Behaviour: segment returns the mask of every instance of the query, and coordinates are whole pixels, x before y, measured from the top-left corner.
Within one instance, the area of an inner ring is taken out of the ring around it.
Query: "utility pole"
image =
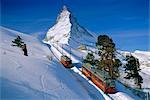
[[[63,43],[62,45],[62,56],[63,54]]]
[[[70,60],[71,58],[71,46],[70,48]]]

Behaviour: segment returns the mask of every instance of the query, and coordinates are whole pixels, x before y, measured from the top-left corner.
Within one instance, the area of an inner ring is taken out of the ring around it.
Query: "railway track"
[[[87,90],[85,87],[85,84],[82,83],[81,80],[77,79],[79,78],[70,71],[72,71],[76,73],[83,78],[86,79],[87,82],[91,84],[89,85],[93,85],[96,89],[94,90],[98,90],[101,94],[105,95],[105,100],[107,97],[107,100],[112,100],[117,98],[118,97],[118,99],[116,100],[120,100],[119,99],[118,95],[117,94],[115,95],[114,93],[113,97],[111,94],[106,94],[100,89],[91,81],[84,75],[82,73],[81,68],[77,67],[79,66],[75,66],[69,70],[76,79],[81,85],[82,87],[83,85],[83,89],[84,87],[87,92],[90,92],[88,91]],[[82,62],[80,62],[80,60],[78,60],[77,59],[70,55],[69,54],[67,51],[60,47],[57,47],[56,43],[54,46],[52,43],[51,48],[47,43],[47,45],[54,56],[58,61],[59,63],[60,61],[61,54],[62,55],[64,54],[70,57],[71,56],[71,58],[73,61],[74,63],[74,59],[76,63],[77,61],[79,62],[78,63],[82,64]],[[122,92],[124,93],[129,96],[131,96],[131,98],[133,97],[129,94],[128,93],[126,94],[126,92]],[[98,98],[97,97],[96,95],[94,99]],[[123,57],[124,59],[123,55],[119,54]],[[93,94],[93,92],[92,92],[89,94]],[[62,53],[63,50],[63,54]],[[60,54],[57,54],[58,53]],[[93,98],[93,95],[92,96]]]
[[[104,98],[108,100],[112,100],[112,98],[108,95],[106,94],[101,90],[91,81],[84,75],[82,73],[81,69],[76,66],[74,66],[74,67],[69,70],[69,71],[72,75],[79,83],[83,88],[84,90],[85,88],[85,92],[86,90],[88,94],[89,92],[90,97],[97,100],[101,100],[101,98],[95,94],[95,91],[100,92],[100,93]],[[57,46],[51,45],[51,47],[48,43],[47,45],[54,56],[58,61],[59,63],[60,61],[60,56],[58,57],[59,56],[55,54],[57,53],[54,53],[54,50],[61,55],[62,55],[62,54],[61,50],[56,47]],[[90,85],[93,85],[96,89],[93,91],[90,89],[89,88],[87,85],[87,83]],[[68,52],[64,50],[63,54],[64,53],[68,55],[70,53],[66,53]],[[84,78],[87,82],[85,83],[81,78]],[[76,63],[76,61],[77,61],[74,57]],[[80,63],[82,62],[77,62]],[[72,56],[71,58],[73,58]],[[71,72],[72,71],[74,72]]]

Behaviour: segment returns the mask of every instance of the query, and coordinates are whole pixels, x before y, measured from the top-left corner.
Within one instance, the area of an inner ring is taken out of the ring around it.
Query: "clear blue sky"
[[[149,41],[148,24],[148,18],[149,0],[64,0],[64,4],[71,10],[73,14],[77,19],[81,26],[83,26],[89,30],[98,34],[107,34],[112,37],[117,47],[118,48],[122,50],[128,50],[132,51],[137,49],[142,50],[150,50],[147,45],[150,45]],[[62,0],[1,0],[1,25],[10,28],[23,32],[28,33],[28,34],[41,32],[46,33],[46,32],[55,22],[57,16],[62,8]]]

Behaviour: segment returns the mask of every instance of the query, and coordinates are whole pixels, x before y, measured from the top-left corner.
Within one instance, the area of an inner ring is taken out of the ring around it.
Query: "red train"
[[[96,68],[90,64],[88,63],[84,63],[82,67],[82,73],[88,78],[98,87],[105,93],[116,93],[115,82],[113,79],[111,79],[107,71],[102,71]]]
[[[72,68],[73,66],[72,65],[72,61],[68,56],[64,55],[62,55],[61,58],[60,62],[64,65],[65,68]]]
[[[88,78],[98,87],[105,93],[116,93],[115,82],[110,76],[107,70],[106,72],[105,70],[103,71],[100,70],[88,63],[84,63],[82,66],[82,73]],[[74,67],[72,65],[72,61],[68,56],[64,55],[60,57],[62,58],[61,59],[60,61],[64,66],[66,68],[70,68]]]

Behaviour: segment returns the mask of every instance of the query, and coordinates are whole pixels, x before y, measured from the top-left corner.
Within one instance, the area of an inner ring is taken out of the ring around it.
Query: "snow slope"
[[[68,99],[66,100],[77,99],[97,99],[104,100],[104,99],[103,95],[98,92],[93,86],[91,86],[83,79],[84,84],[81,85],[81,81],[77,81],[77,79],[73,74],[63,67],[51,53],[48,47],[43,44],[37,39],[34,37],[6,28],[2,27],[0,27],[1,31],[0,33],[1,37],[0,42],[0,53],[1,57],[0,61],[0,67],[1,75],[0,73],[1,87],[1,99],[19,99],[24,100],[28,99],[53,100],[57,99],[61,100]],[[19,35],[27,45],[28,53],[29,56],[24,56],[22,50],[19,48],[10,46],[12,45],[11,41],[15,39],[18,35]],[[79,77],[78,74],[75,76]]]
[[[145,90],[150,92],[150,52],[148,51],[141,51],[137,50],[133,52],[122,51],[118,51],[120,52],[120,55],[121,53],[123,57],[121,58],[122,62],[124,62],[123,58],[127,55],[130,55],[131,54],[135,57],[139,59],[140,65],[140,70],[141,68],[140,72],[140,76],[141,75],[143,79],[142,88]],[[133,80],[128,80],[124,78],[126,75],[124,72],[124,68],[120,68],[121,70],[120,69],[121,74],[119,75],[121,75],[120,80],[121,81],[127,85],[131,86],[129,87],[134,87],[134,88],[136,87]]]
[[[150,52],[146,51],[142,51],[136,50],[133,54],[132,52],[133,56],[134,56],[139,59],[140,65],[140,70],[141,68],[140,74],[143,78],[142,88],[147,88],[150,93]]]
[[[84,28],[78,24],[77,20],[75,18],[72,14],[67,8],[68,7],[64,6],[62,11],[58,17],[55,25],[49,29],[44,40],[44,41],[54,43],[52,42],[64,44],[74,45],[74,47],[77,47],[81,45],[82,44],[93,45],[94,42],[95,44],[95,35],[92,34]]]

